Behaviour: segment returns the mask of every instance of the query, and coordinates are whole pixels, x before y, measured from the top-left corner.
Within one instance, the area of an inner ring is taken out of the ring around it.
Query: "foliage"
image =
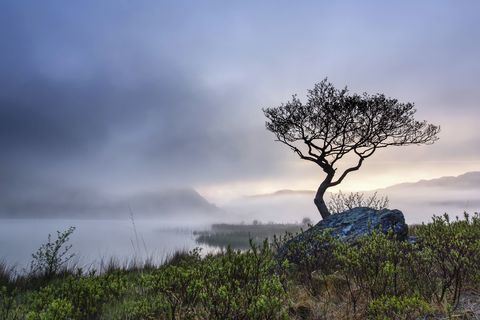
[[[411,320],[418,319],[432,311],[432,307],[418,296],[382,296],[372,301],[371,301],[368,307],[368,315],[369,319],[382,320]]]
[[[13,267],[9,267],[5,261],[0,260],[0,287],[4,286],[8,288],[11,284],[14,277],[14,273],[15,271]]]
[[[76,255],[70,252],[73,245],[67,244],[71,235],[74,231],[76,227],[70,227],[63,232],[57,231],[57,237],[54,241],[49,233],[47,243],[41,245],[41,246],[32,256],[33,259],[31,263],[30,272],[34,274],[39,274],[47,276],[51,276],[59,272],[62,268],[66,267],[69,261]]]
[[[4,286],[0,286],[0,319],[15,319],[19,317],[19,307],[16,300],[16,296],[17,292],[14,290],[9,290]]]
[[[236,251],[229,248],[223,253],[214,256],[210,255],[202,259],[198,256],[198,252],[194,251],[191,256],[195,258],[197,263],[188,262],[169,265],[150,274],[142,276],[142,286],[148,296],[156,296],[160,295],[164,297],[164,303],[159,305],[158,311],[151,313],[166,319],[192,319],[199,316],[206,319],[279,319],[285,314],[284,302],[285,294],[278,277],[273,272],[274,261],[268,244],[265,242],[263,246],[259,248],[252,244],[251,249],[245,252]]]
[[[365,198],[365,194],[358,192],[352,192],[348,194],[345,194],[340,191],[336,194],[332,193],[330,199],[327,204],[328,209],[331,214],[337,214],[354,208],[361,207],[366,207],[378,210],[384,209],[388,207],[389,201],[388,197],[378,197],[376,192],[370,196]]]
[[[314,271],[321,270],[323,275],[330,274],[335,268],[337,264],[336,258],[332,249],[336,246],[336,242],[331,236],[327,230],[319,234],[312,234],[304,233],[301,240],[292,241],[299,234],[287,233],[283,236],[274,238],[274,244],[277,250],[284,250],[281,252],[282,262],[282,271],[287,273],[289,277],[292,277],[306,285],[311,290],[315,293],[316,289],[314,283],[315,281],[313,275]]]
[[[426,293],[428,298],[434,297],[438,303],[442,303],[447,296],[449,297],[448,302],[453,305],[457,305],[461,291],[467,280],[477,281],[479,273],[478,267],[480,264],[480,217],[477,213],[471,217],[465,213],[464,220],[457,219],[452,222],[447,214],[441,217],[434,217],[432,223],[423,225],[417,231],[417,235],[419,239],[419,245],[421,248],[421,263],[416,264],[417,268],[411,271],[429,278],[427,288],[431,288]]]
[[[315,199],[315,203],[323,218],[330,214],[323,200],[323,196],[326,190],[341,183],[348,174],[359,169],[365,160],[371,156],[379,149],[395,146],[417,145],[434,143],[438,138],[439,127],[423,121],[417,121],[414,116],[416,112],[413,103],[401,103],[396,99],[388,98],[382,94],[370,95],[366,93],[362,95],[350,94],[347,88],[337,89],[325,79],[307,92],[307,101],[303,104],[298,97],[294,95],[291,100],[277,107],[264,108],[263,111],[267,119],[266,128],[276,135],[276,140],[286,145],[302,159],[312,162],[319,166],[326,175],[324,180],[319,186]],[[341,159],[349,158],[348,155],[354,158],[354,164],[342,171],[338,170]]]
[[[102,311],[103,304],[114,301],[120,297],[125,291],[127,287],[126,279],[120,274],[113,273],[98,277],[94,276],[71,276],[60,281],[55,281],[49,285],[40,289],[29,297],[30,308],[29,319],[43,319],[51,314],[68,313],[68,318],[75,319],[94,319],[98,318]]]
[[[43,320],[48,319],[291,319],[418,319],[428,314],[451,313],[457,308],[459,297],[467,289],[480,290],[480,216],[476,214],[462,219],[450,220],[449,216],[435,217],[431,223],[415,226],[416,242],[397,241],[393,235],[374,232],[354,244],[344,243],[334,239],[327,233],[317,235],[303,232],[303,241],[293,242],[294,233],[276,238],[272,246],[265,241],[261,247],[252,243],[250,249],[242,251],[229,248],[219,253],[202,256],[199,250],[174,255],[162,265],[128,269],[114,264],[104,273],[78,271],[66,275],[60,270],[46,278],[37,286],[26,285],[37,276],[30,274],[13,276],[11,269],[4,267],[4,284],[0,286],[0,319],[12,320],[17,319]],[[282,260],[277,260],[282,250],[286,247]]]
[[[251,239],[257,245],[261,245],[266,238],[272,240],[275,235],[280,235],[286,232],[298,232],[306,225],[292,224],[267,223],[263,224],[257,222],[256,224],[213,224],[211,230],[201,231],[194,231],[197,243],[223,248],[230,246],[235,249],[249,249]]]
[[[357,312],[358,303],[361,299],[369,301],[384,296],[397,296],[409,291],[411,288],[405,287],[407,274],[406,267],[404,263],[403,254],[408,251],[410,244],[406,242],[395,241],[392,232],[386,235],[380,232],[373,232],[371,236],[363,238],[355,245],[351,245],[344,243],[338,243],[334,249],[335,255],[339,262],[339,271],[347,283],[348,293],[353,311]]]
[[[476,214],[462,220],[458,219],[451,221],[447,216],[434,218],[432,223],[416,226],[416,241],[397,241],[393,233],[385,234],[376,231],[353,244],[328,239],[328,234],[318,235],[316,239],[304,234],[303,241],[292,242],[293,235],[288,235],[278,244],[278,248],[287,248],[286,259],[282,264],[284,270],[287,270],[288,278],[306,288],[314,301],[324,300],[323,305],[333,301],[333,305],[345,304],[344,315],[320,315],[327,318],[344,317],[365,317],[369,314],[376,319],[380,318],[409,319],[422,312],[426,312],[424,302],[435,308],[440,307],[439,312],[445,312],[458,306],[459,297],[466,285],[472,288],[479,288],[480,280],[478,266],[480,262],[480,216]],[[391,307],[390,313],[382,309],[382,305]]]

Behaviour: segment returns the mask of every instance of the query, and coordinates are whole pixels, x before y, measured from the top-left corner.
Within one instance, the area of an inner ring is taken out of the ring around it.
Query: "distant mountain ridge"
[[[430,179],[423,179],[416,182],[408,182],[396,184],[387,187],[371,190],[365,190],[359,192],[373,192],[377,191],[382,192],[391,191],[399,189],[405,189],[417,187],[424,187],[429,188],[433,187],[438,188],[454,188],[461,189],[465,188],[476,189],[480,189],[480,171],[474,171],[462,174],[458,176],[446,176]],[[252,195],[246,196],[250,198],[256,198],[291,195],[308,195],[315,194],[316,190],[302,190],[282,189],[277,191],[270,193]]]
[[[397,184],[384,188],[373,190],[359,191],[368,196],[377,191],[379,196],[387,196],[389,200],[389,208],[402,210],[408,223],[420,223],[429,221],[433,215],[441,215],[448,212],[451,216],[462,216],[464,212],[480,212],[480,172],[475,171],[456,176],[447,176],[433,179]],[[289,217],[299,219],[303,216],[309,216],[316,220],[318,214],[313,204],[314,190],[280,190],[279,191],[267,194],[262,194],[243,198],[244,211],[252,211],[259,216],[265,216],[269,219],[276,219],[275,215],[269,212],[282,212],[285,220]],[[330,194],[326,193],[326,200],[328,201]],[[256,208],[254,210],[250,210],[248,206]]]
[[[59,188],[54,190],[50,190],[37,194],[23,194],[16,197],[11,196],[0,199],[0,217],[13,218],[23,218],[30,217],[41,218],[45,217],[52,218],[124,218],[128,216],[130,210],[138,217],[158,218],[190,214],[194,216],[199,214],[212,215],[220,213],[221,209],[208,201],[192,188],[164,189],[121,196],[117,195],[108,195],[97,191],[77,188]]]
[[[480,172],[475,171],[473,172],[468,172],[458,176],[446,176],[438,178],[430,179],[423,179],[416,182],[411,182],[396,184],[385,188],[377,189],[380,191],[387,190],[400,189],[414,187],[424,187],[447,188],[455,188],[459,189],[470,188],[480,188]]]
[[[291,195],[308,195],[316,192],[312,190],[298,190],[286,189],[282,189],[271,193],[258,194],[246,196],[249,198],[260,198],[276,196]]]

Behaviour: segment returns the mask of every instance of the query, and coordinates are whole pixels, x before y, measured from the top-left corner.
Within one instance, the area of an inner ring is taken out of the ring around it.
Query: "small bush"
[[[418,319],[432,312],[432,309],[428,303],[417,296],[404,296],[400,297],[394,296],[382,296],[375,299],[370,302],[368,308],[368,318],[374,320],[411,320]]]
[[[467,213],[464,220],[457,219],[452,222],[446,213],[443,217],[434,217],[432,223],[423,225],[416,231],[418,238],[420,249],[416,264],[417,268],[413,268],[412,272],[428,280],[426,298],[434,297],[437,303],[443,303],[446,298],[447,302],[455,306],[458,304],[461,291],[467,281],[474,282],[479,273],[478,268],[480,261],[480,217],[477,213],[471,218]]]
[[[12,283],[14,279],[15,275],[15,271],[14,267],[9,267],[5,261],[1,260],[0,261],[0,287],[4,286],[9,287]]]
[[[222,252],[201,257],[199,250],[174,255],[161,266],[120,267],[115,261],[100,274],[93,272],[61,273],[62,267],[55,269],[54,275],[32,285],[37,279],[35,274],[18,275],[4,266],[0,294],[0,319],[12,320],[23,319],[37,320],[52,319],[215,319],[284,319],[290,317],[297,319],[352,319],[416,319],[434,311],[452,314],[465,288],[479,290],[480,283],[480,216],[476,214],[462,219],[450,220],[449,216],[435,217],[430,224],[419,225],[415,228],[416,242],[397,241],[393,235],[375,232],[353,244],[339,242],[326,233],[318,235],[303,233],[303,241],[292,241],[293,233],[276,239],[274,245],[283,248],[284,259],[265,241],[261,247],[250,242],[250,249],[243,251],[228,249]],[[43,245],[40,252],[56,252],[47,248],[63,248],[59,246]],[[62,237],[58,244],[67,242],[68,237]],[[63,258],[47,261],[56,261],[62,266]],[[56,256],[56,254],[39,254],[38,256]],[[64,248],[55,251],[65,252]]]
[[[299,234],[287,233],[283,236],[274,238],[274,244],[277,249],[284,250],[281,252],[282,260],[281,271],[287,273],[288,277],[292,277],[306,285],[314,294],[318,292],[318,287],[314,278],[318,278],[329,274],[334,271],[338,263],[334,253],[334,249],[337,241],[332,237],[328,231],[324,231],[326,232],[313,234],[306,232],[300,237],[296,237]],[[314,276],[314,271],[318,271],[315,277]]]
[[[269,245],[265,243],[259,248],[253,245],[247,252],[236,251],[229,248],[224,252],[216,255],[210,255],[202,259],[198,256],[198,252],[194,250],[189,258],[184,257],[176,263],[167,265],[154,272],[142,276],[142,286],[145,296],[161,296],[165,299],[154,308],[149,309],[149,313],[166,319],[191,319],[195,318],[218,319],[281,319],[286,313],[285,300],[285,293],[278,277],[273,272],[274,262]]]
[[[110,274],[103,276],[71,276],[67,278],[56,281],[34,293],[30,296],[29,303],[31,311],[29,314],[30,319],[43,319],[44,315],[52,314],[52,312],[65,312],[69,309],[69,316],[66,318],[77,319],[96,319],[102,312],[103,305],[117,300],[126,290],[127,285],[126,279],[119,274]]]
[[[358,310],[358,303],[363,300],[370,301],[378,298],[382,296],[390,295],[397,296],[406,292],[409,292],[411,288],[407,287],[405,279],[407,276],[404,258],[404,253],[408,251],[410,244],[407,242],[402,242],[395,240],[392,233],[386,234],[379,232],[373,232],[371,236],[365,237],[359,241],[356,245],[352,245],[345,243],[338,243],[334,249],[335,255],[339,262],[339,271],[347,283],[349,300],[355,314]]]
[[[388,207],[389,201],[388,197],[378,197],[377,192],[366,198],[363,193],[359,192],[354,192],[347,194],[343,194],[340,190],[337,194],[332,193],[330,199],[327,204],[328,209],[331,214],[337,214],[354,208],[361,207],[366,207],[378,210],[384,209]]]
[[[33,259],[31,263],[30,271],[32,274],[41,275],[46,277],[50,277],[56,274],[64,268],[66,268],[69,261],[76,255],[70,252],[72,245],[67,244],[71,235],[74,231],[76,227],[70,227],[63,232],[57,231],[57,239],[53,240],[49,233],[47,243],[41,245],[41,246],[32,256]]]

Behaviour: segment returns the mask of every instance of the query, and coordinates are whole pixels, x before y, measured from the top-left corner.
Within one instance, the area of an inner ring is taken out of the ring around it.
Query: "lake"
[[[68,242],[73,245],[71,252],[75,253],[78,265],[84,268],[98,267],[101,261],[107,261],[111,256],[122,262],[133,258],[144,259],[150,256],[156,263],[160,263],[169,255],[178,250],[190,250],[196,247],[201,247],[203,253],[209,252],[216,249],[203,245],[198,245],[193,234],[193,230],[206,229],[208,225],[202,225],[183,227],[163,221],[151,220],[88,220],[45,219],[0,219],[0,260],[5,260],[9,266],[16,265],[18,270],[22,270],[30,264],[31,256],[42,244],[47,242],[49,233],[52,234],[52,240],[56,239],[56,230],[62,231],[73,225],[76,229]]]

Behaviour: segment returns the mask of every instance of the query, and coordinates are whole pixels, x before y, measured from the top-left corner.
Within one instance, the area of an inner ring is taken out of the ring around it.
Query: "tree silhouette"
[[[295,94],[290,101],[277,107],[264,108],[263,112],[268,119],[266,123],[266,128],[275,134],[278,141],[288,146],[302,159],[313,162],[322,168],[326,176],[316,192],[314,202],[323,218],[329,217],[330,213],[323,199],[326,190],[341,183],[348,174],[359,169],[365,160],[379,149],[391,146],[398,146],[431,144],[438,140],[437,135],[441,127],[429,124],[425,121],[418,121],[413,117],[416,111],[412,103],[401,103],[396,99],[388,98],[381,94],[370,95],[366,93],[361,95],[349,93],[348,88],[337,89],[325,79],[315,85],[312,90],[308,90],[307,101],[304,105]],[[337,173],[338,163],[347,153],[355,157],[355,165]]]

